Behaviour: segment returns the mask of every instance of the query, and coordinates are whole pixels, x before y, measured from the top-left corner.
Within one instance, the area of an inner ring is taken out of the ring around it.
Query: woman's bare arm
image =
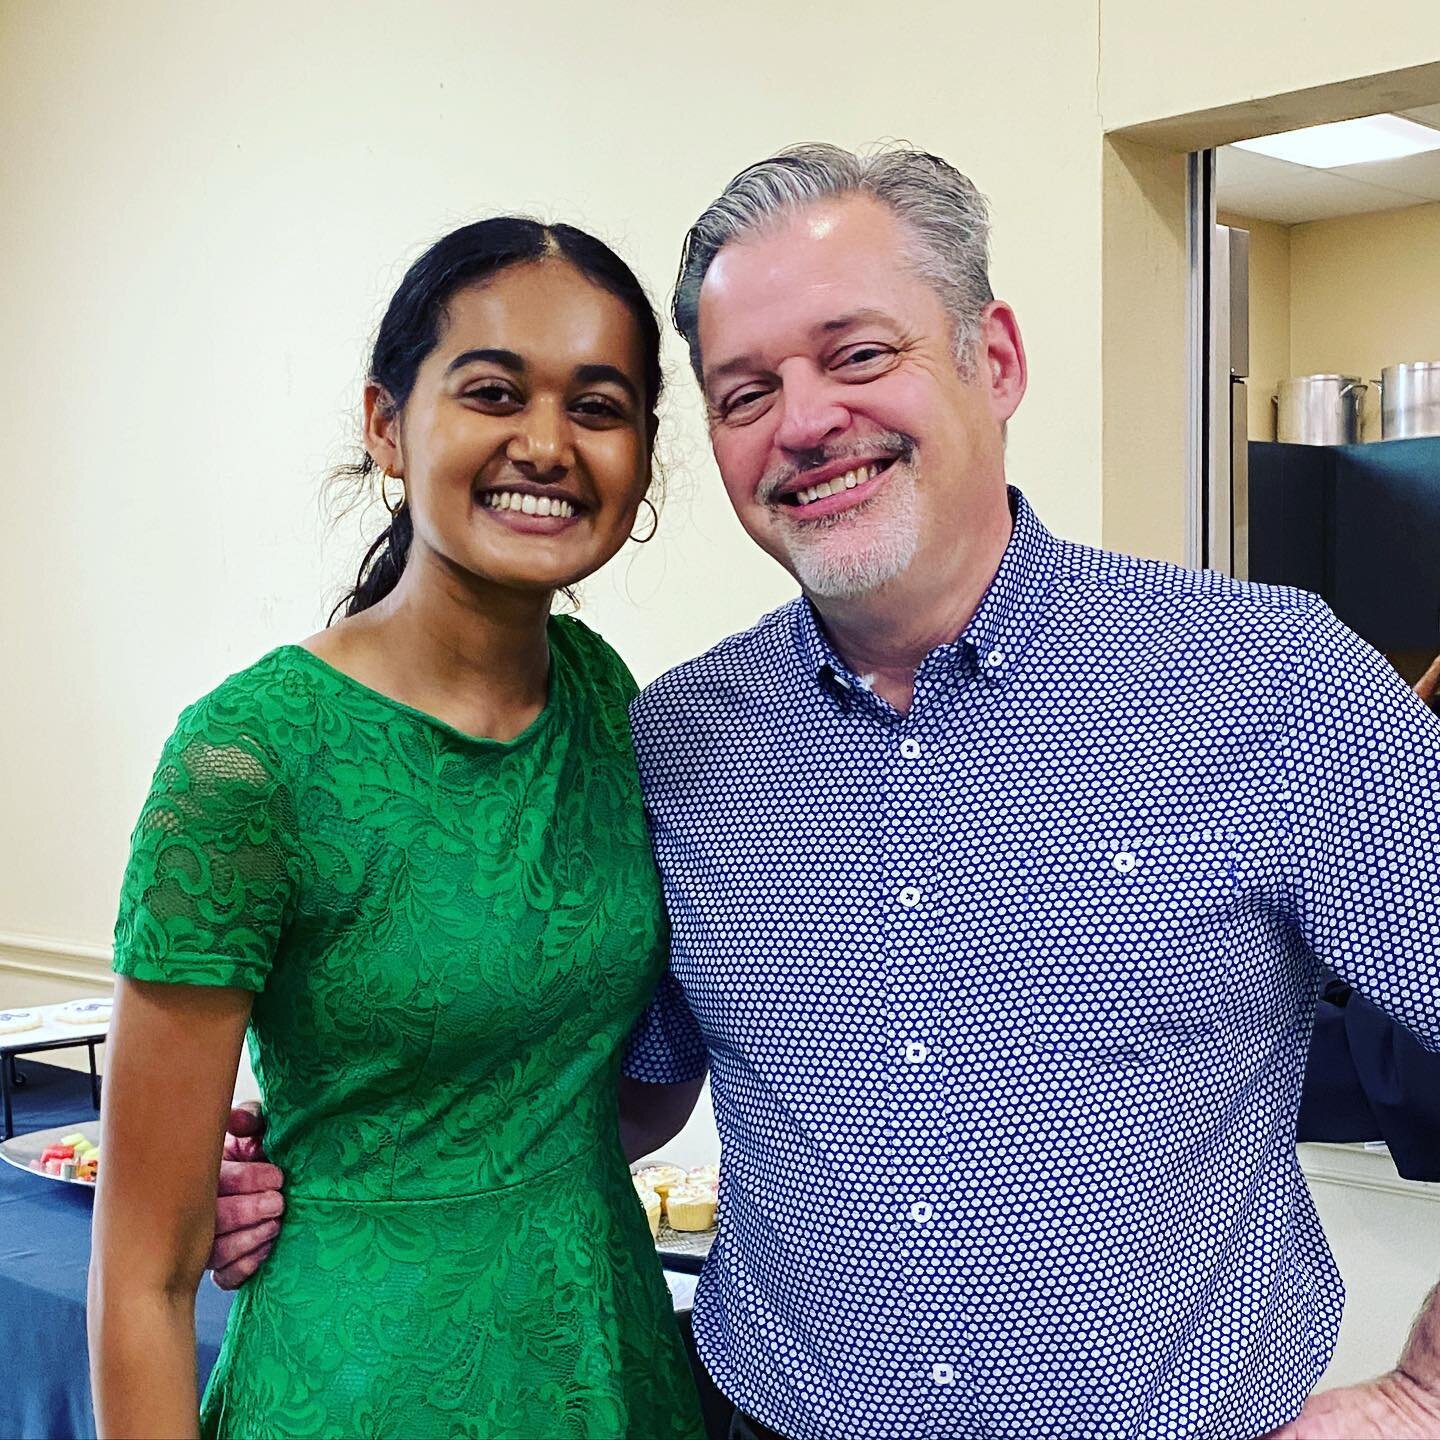
[[[120,977],[108,1042],[101,1130],[101,1159],[89,1280],[88,1327],[97,1433],[101,1437],[195,1437],[199,1433],[193,1302],[213,1235],[216,1185],[225,1125],[253,994],[241,989],[152,983]]]

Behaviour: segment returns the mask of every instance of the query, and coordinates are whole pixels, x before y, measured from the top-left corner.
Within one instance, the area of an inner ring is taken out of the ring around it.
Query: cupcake
[[[715,1194],[708,1188],[701,1186],[677,1186],[671,1189],[666,1199],[666,1213],[669,1223],[675,1231],[698,1232],[710,1230],[715,1226],[717,1203]]]
[[[714,1188],[718,1187],[720,1169],[719,1165],[704,1165],[690,1168],[687,1172],[686,1183],[691,1185],[700,1184]]]

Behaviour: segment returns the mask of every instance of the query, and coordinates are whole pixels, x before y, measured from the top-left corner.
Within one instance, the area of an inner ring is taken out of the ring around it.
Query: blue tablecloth
[[[60,1184],[0,1163],[0,1436],[13,1440],[91,1440],[95,1432],[89,1389],[85,1309],[93,1195],[80,1187]],[[15,1122],[18,1133],[64,1124],[94,1129],[97,1120],[90,1104],[88,1075],[21,1058],[18,1063],[26,1082],[16,1093]],[[205,1279],[197,1297],[198,1371],[202,1387],[215,1361],[232,1298]]]

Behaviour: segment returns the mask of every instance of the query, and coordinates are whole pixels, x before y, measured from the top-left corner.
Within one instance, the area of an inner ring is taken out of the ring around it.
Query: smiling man
[[[1014,313],[989,292],[985,205],[968,180],[934,156],[898,149],[863,158],[818,144],[787,151],[739,175],[689,232],[674,308],[707,402],[714,453],[740,522],[799,581],[804,595],[649,687],[631,714],[673,930],[671,972],[629,1051],[624,1104],[637,1154],[673,1134],[709,1070],[723,1150],[722,1225],[695,1300],[696,1344],[721,1391],[739,1406],[735,1434],[791,1437],[1251,1437],[1293,1420],[1328,1361],[1344,1295],[1295,1156],[1295,1116],[1322,964],[1436,1047],[1440,727],[1388,667],[1311,596],[1102,552],[1051,536],[1004,476],[1004,427],[1025,394],[1026,359]],[[1392,1376],[1313,1403],[1295,1435],[1440,1434],[1440,1375],[1430,1318]]]

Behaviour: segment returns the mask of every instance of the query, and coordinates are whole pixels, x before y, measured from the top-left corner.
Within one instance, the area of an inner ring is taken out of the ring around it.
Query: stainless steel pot
[[[1330,445],[1359,443],[1363,397],[1368,387],[1356,376],[1321,374],[1292,378],[1282,381],[1274,401],[1276,408],[1276,437],[1279,442],[1312,445]]]
[[[1440,361],[1404,363],[1385,367],[1380,380],[1375,382],[1381,389],[1381,438],[1388,439],[1440,435]]]

